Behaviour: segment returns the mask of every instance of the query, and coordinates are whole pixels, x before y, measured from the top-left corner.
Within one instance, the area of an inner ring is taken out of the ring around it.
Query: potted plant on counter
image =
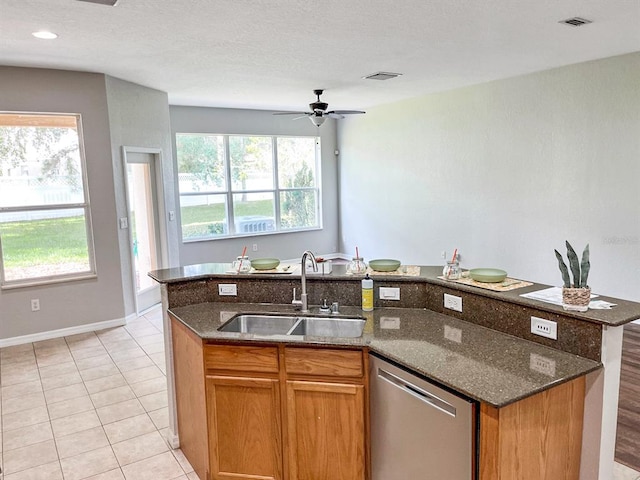
[[[568,241],[566,241],[567,254],[573,282],[571,282],[570,274],[561,254],[556,250],[554,250],[563,279],[563,308],[567,310],[583,312],[587,311],[591,296],[591,290],[587,283],[588,276],[590,268],[589,253],[589,244],[585,248],[580,262],[575,251]]]

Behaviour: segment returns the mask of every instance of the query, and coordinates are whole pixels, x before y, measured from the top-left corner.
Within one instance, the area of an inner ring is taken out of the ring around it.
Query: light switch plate
[[[553,321],[547,320],[533,316],[531,316],[531,333],[541,336],[557,340],[557,323]]]
[[[385,300],[400,300],[400,288],[388,287],[379,287],[379,298]]]
[[[219,284],[219,295],[224,296],[237,296],[237,284]]]

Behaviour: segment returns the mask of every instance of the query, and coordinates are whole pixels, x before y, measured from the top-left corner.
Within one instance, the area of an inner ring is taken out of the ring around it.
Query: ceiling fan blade
[[[297,111],[290,111],[288,112],[274,112],[273,115],[304,115],[308,116],[309,115],[313,115],[313,112]]]
[[[329,112],[325,114],[325,116],[329,116],[331,118],[338,119],[342,119],[346,118],[342,115],[335,112]]]
[[[304,114],[294,118],[291,120],[297,120],[303,118],[308,118],[314,115],[310,113],[304,113]]]
[[[363,111],[351,110],[336,110],[334,111],[330,111],[326,113],[331,114],[336,114],[340,115],[353,114],[363,114],[367,113]]]

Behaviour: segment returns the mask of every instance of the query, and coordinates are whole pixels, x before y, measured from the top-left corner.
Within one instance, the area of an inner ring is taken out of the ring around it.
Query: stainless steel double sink
[[[252,314],[238,314],[217,329],[222,332],[245,333],[260,335],[310,336],[329,337],[356,338],[361,336],[365,325],[365,320],[360,318],[338,318],[326,316],[299,316]]]

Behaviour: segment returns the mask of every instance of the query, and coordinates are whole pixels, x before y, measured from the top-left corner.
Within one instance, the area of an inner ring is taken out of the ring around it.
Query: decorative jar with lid
[[[248,273],[251,269],[251,263],[248,256],[238,256],[236,260],[232,264],[232,269],[238,273]]]
[[[367,267],[366,263],[362,257],[353,257],[351,262],[347,266],[347,273],[352,274],[365,274]]]

